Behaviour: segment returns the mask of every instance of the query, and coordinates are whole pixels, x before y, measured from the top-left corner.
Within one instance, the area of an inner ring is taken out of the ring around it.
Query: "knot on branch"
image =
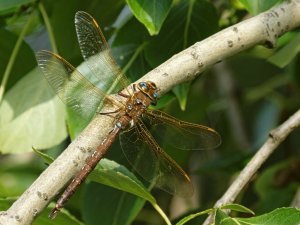
[[[263,20],[262,22],[265,27],[265,31],[267,40],[265,41],[264,45],[268,48],[274,48],[276,45],[276,41],[279,36],[283,33],[284,33],[285,29],[282,28],[281,19],[281,15],[285,13],[285,11],[284,7],[279,8],[281,9],[276,8],[264,13]]]
[[[276,130],[274,129],[275,130],[271,130],[269,133],[269,137],[274,141],[272,142],[276,142],[280,141],[281,137],[282,138],[281,136],[277,134]]]

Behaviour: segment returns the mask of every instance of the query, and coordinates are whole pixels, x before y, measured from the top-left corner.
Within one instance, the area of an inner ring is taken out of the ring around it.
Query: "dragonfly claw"
[[[54,207],[48,217],[51,219],[55,219],[60,210],[56,205],[55,208]]]

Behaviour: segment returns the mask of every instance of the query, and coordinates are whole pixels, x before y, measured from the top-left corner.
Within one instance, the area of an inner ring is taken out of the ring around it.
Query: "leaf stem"
[[[163,218],[167,225],[172,225],[170,221],[166,215],[163,211],[160,207],[158,207],[160,206],[155,203],[150,202],[154,208],[161,216]]]
[[[143,50],[147,43],[145,41],[143,44],[138,47],[133,55],[128,62],[124,67],[122,70],[125,74],[127,71],[133,63],[134,61],[138,56],[142,50]]]
[[[195,218],[202,215],[210,213],[214,210],[212,209],[208,209],[204,211],[203,211],[193,214],[191,214],[185,217],[175,224],[178,225],[182,225]]]
[[[193,7],[194,7],[195,0],[190,0],[188,4],[189,4],[186,20],[185,26],[184,29],[184,36],[183,34],[184,40],[183,45],[183,49],[187,48],[188,36],[189,27],[191,19]]]
[[[5,90],[7,83],[8,80],[15,61],[20,49],[22,42],[31,23],[33,18],[34,18],[34,10],[33,10],[21,32],[14,47],[12,52],[5,70],[3,76],[0,87],[0,104],[1,104]]]
[[[51,25],[50,20],[46,12],[44,5],[43,5],[41,1],[38,6],[41,14],[43,18],[46,28],[48,32],[51,45],[52,51],[57,54],[58,54],[58,51],[54,35],[53,30]]]

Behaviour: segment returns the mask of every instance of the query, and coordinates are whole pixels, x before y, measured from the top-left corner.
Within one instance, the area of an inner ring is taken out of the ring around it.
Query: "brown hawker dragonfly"
[[[68,108],[74,111],[83,118],[90,120],[97,113],[114,117],[113,129],[88,160],[86,164],[76,175],[57,202],[55,207],[49,217],[54,218],[62,207],[101,159],[116,138],[120,134],[121,147],[126,157],[136,171],[149,182],[154,182],[156,186],[172,194],[187,196],[192,193],[192,185],[188,176],[173,159],[165,153],[158,143],[164,143],[169,140],[168,146],[174,149],[193,150],[199,150],[216,148],[222,142],[219,134],[211,128],[178,120],[162,111],[148,109],[148,105],[155,105],[158,98],[159,89],[154,82],[148,81],[132,85],[128,88],[130,83],[117,65],[112,57],[111,51],[97,23],[88,13],[80,11],[75,14],[75,23],[78,41],[80,46],[81,52],[92,78],[88,79],[63,58],[56,54],[46,51],[41,51],[36,54],[38,63],[49,83]],[[115,105],[118,109],[112,112],[99,112],[105,102]],[[118,101],[107,95],[111,93],[118,93],[124,101]],[[155,139],[149,131],[160,129],[160,133],[154,133]]]

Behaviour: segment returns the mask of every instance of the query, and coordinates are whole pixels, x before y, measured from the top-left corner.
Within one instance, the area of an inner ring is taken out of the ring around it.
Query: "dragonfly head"
[[[145,81],[147,82],[142,82],[138,83],[137,88],[141,91],[152,100],[151,104],[156,106],[157,100],[159,97],[158,93],[159,89],[154,82],[150,81]]]

